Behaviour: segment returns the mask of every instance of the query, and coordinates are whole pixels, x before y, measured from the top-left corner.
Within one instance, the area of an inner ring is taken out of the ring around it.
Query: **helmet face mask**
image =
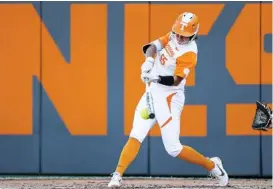
[[[172,27],[172,40],[173,40],[179,45],[186,44],[194,40],[199,30],[199,20],[197,16],[192,13],[186,12],[179,15]]]

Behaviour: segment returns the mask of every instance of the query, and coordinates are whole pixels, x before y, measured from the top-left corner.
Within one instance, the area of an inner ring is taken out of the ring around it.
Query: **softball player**
[[[153,98],[155,115],[155,119],[151,119],[145,120],[141,118],[140,111],[146,106],[145,93],[141,98],[136,108],[132,129],[128,140],[121,153],[119,161],[115,171],[112,175],[112,178],[107,187],[120,187],[122,180],[122,175],[131,163],[136,157],[140,148],[141,144],[150,130],[157,122],[160,127],[162,137],[164,146],[168,154],[173,157],[179,158],[191,163],[199,165],[206,169],[214,177],[218,179],[221,186],[226,186],[228,183],[228,176],[223,167],[221,160],[217,157],[207,158],[188,146],[181,144],[179,139],[180,133],[180,119],[185,100],[184,89],[186,79],[192,68],[194,68],[197,62],[197,46],[195,40],[199,30],[199,21],[197,16],[192,13],[186,12],[178,16],[172,27],[171,32],[150,43],[143,46],[143,51],[146,57],[145,61],[141,67],[141,81],[150,83],[150,90]]]

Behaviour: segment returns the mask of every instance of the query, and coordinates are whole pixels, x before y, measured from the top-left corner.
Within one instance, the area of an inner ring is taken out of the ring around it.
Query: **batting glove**
[[[144,63],[143,63],[141,67],[141,71],[142,73],[146,72],[146,73],[150,72],[153,67],[154,63],[154,58],[150,57],[146,58],[146,59]]]
[[[149,73],[145,72],[142,72],[141,76],[141,80],[145,83],[154,82],[154,83],[158,83],[160,79],[159,76]]]

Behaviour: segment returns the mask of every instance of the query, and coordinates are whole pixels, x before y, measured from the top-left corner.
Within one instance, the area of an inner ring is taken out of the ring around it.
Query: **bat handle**
[[[150,92],[150,88],[148,82],[144,83],[146,84],[146,91],[149,92]]]

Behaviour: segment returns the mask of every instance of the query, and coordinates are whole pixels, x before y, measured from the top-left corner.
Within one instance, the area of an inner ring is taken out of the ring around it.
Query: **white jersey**
[[[183,109],[185,101],[184,87],[186,83],[186,78],[189,74],[189,70],[195,67],[197,60],[197,44],[193,41],[189,42],[188,44],[182,45],[175,44],[175,40],[172,40],[172,35],[168,34],[152,42],[157,48],[154,65],[151,72],[158,75],[165,76],[179,76],[184,78],[178,86],[167,86],[157,83],[151,82],[150,89],[152,100],[152,105],[154,109],[155,119],[144,120],[140,115],[142,109],[147,108],[147,99],[146,92],[144,92],[136,108],[134,116],[133,127],[129,137],[135,138],[139,141],[142,142],[149,132],[152,127],[157,123],[159,125],[165,149],[171,156],[176,157],[181,151],[183,147],[182,146],[179,138],[181,113]],[[144,54],[147,48],[150,44],[148,44],[143,47]]]
[[[167,86],[160,84],[152,84],[151,87],[155,86],[169,90],[183,90],[186,83],[186,78],[190,71],[190,69],[194,68],[197,62],[197,54],[198,52],[196,42],[192,41],[187,44],[179,45],[174,42],[176,40],[171,40],[172,36],[169,32],[168,34],[152,42],[156,46],[157,50],[157,54],[156,54],[154,66],[151,73],[162,76],[172,76],[176,75],[184,78],[178,86]]]

